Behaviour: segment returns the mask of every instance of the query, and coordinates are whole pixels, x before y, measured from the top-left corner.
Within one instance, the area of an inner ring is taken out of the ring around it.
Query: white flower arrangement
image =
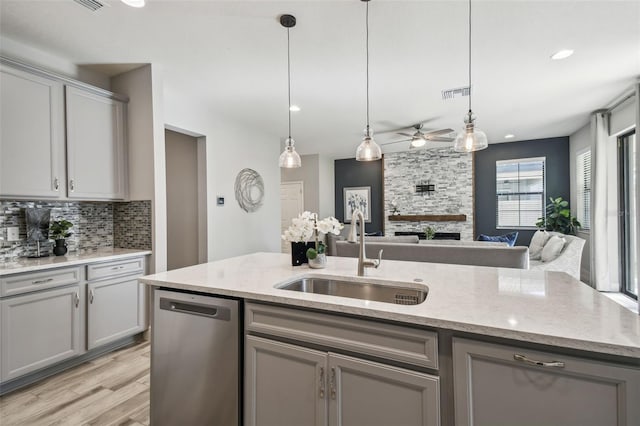
[[[317,214],[305,211],[296,218],[292,218],[292,223],[288,229],[282,234],[282,239],[289,242],[304,242],[310,240],[314,235],[317,240],[317,232],[324,234],[333,233],[331,234],[339,235],[344,226],[336,218],[331,216],[321,220],[317,220]]]

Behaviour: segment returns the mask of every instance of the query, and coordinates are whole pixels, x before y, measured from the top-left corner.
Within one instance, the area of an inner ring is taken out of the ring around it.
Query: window
[[[545,157],[496,161],[496,168],[497,228],[534,228],[539,217],[544,217],[545,183],[544,173],[545,163]]]
[[[581,224],[583,230],[589,230],[591,221],[591,152],[589,149],[578,154],[576,158],[576,169],[577,207],[576,215],[578,220]]]
[[[639,237],[638,222],[638,203],[636,195],[638,182],[637,151],[636,136],[633,132],[622,136],[618,139],[619,195],[619,216],[620,252],[620,269],[621,291],[634,298],[638,299],[638,272],[640,268],[639,257],[637,251],[637,241]]]

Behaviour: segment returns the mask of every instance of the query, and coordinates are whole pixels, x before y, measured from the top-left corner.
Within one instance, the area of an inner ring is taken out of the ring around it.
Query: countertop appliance
[[[229,426],[240,425],[240,321],[239,316],[240,304],[238,300],[218,298],[197,294],[156,289],[154,293],[154,302],[151,329],[151,386],[150,419],[153,426],[172,425],[212,425]]]

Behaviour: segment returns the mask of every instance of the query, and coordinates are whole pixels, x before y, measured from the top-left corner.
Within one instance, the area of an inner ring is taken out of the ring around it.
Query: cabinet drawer
[[[80,267],[68,268],[48,270],[43,272],[39,272],[20,274],[0,278],[0,297],[12,296],[14,295],[73,284],[80,282]]]
[[[245,316],[245,327],[247,331],[290,339],[358,353],[424,367],[438,369],[437,332],[423,330],[368,320],[349,318],[336,315],[251,303],[246,303]]]
[[[93,264],[87,265],[87,281],[105,278],[144,272],[144,258],[133,258],[135,259],[130,259]]]

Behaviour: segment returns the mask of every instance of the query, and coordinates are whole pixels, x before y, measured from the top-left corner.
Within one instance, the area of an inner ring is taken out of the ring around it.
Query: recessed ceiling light
[[[555,60],[559,60],[567,58],[574,54],[574,50],[568,49],[564,49],[554,53],[551,57],[551,59]]]
[[[296,105],[291,105],[289,109],[290,111],[294,112],[298,112],[300,111],[300,107]]]
[[[129,6],[137,8],[141,8],[145,6],[145,0],[120,0],[124,3]]]
[[[515,137],[515,135],[513,134],[507,134],[503,137],[506,139],[511,139]]]

